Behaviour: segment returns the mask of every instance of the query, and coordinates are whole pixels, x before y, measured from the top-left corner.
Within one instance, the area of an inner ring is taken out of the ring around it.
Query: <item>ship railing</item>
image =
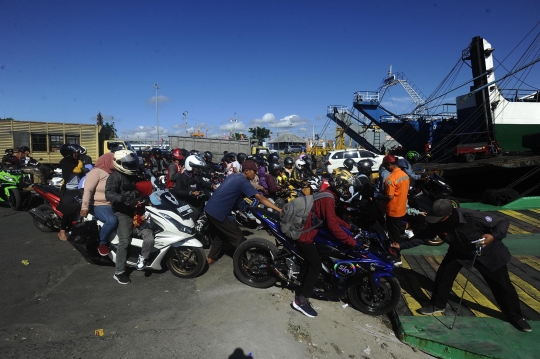
[[[329,105],[331,106],[327,106],[327,114],[332,114],[334,113],[334,109],[336,109],[338,113],[342,114],[346,113],[345,114],[349,113],[348,107],[347,106],[339,105]]]
[[[354,93],[353,98],[353,103],[365,103],[378,104],[380,101],[380,96],[379,92],[373,91],[358,91]]]
[[[534,89],[499,89],[499,90],[505,99],[511,102],[538,102],[539,95],[539,91]]]

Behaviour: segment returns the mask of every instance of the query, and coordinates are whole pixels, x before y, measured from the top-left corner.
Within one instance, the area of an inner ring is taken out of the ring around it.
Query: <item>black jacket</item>
[[[130,216],[134,215],[134,208],[128,203],[139,197],[139,193],[135,188],[135,184],[137,181],[137,176],[130,176],[114,170],[107,179],[105,190],[106,199],[112,204],[113,210]]]
[[[494,242],[481,249],[481,256],[477,257],[477,260],[488,268],[493,271],[498,269],[509,262],[511,258],[508,248],[502,243],[502,239],[506,237],[507,231],[509,227],[509,220],[503,217],[498,216],[481,212],[481,211],[460,208],[453,210],[452,216],[447,220],[451,223],[440,222],[435,224],[431,224],[424,230],[418,233],[412,240],[400,243],[401,249],[411,248],[426,242],[431,238],[437,235],[449,245],[448,253],[452,253],[465,260],[469,259],[473,259],[476,246],[469,243],[482,238],[483,234],[491,234],[494,238]]]
[[[202,176],[193,176],[193,174],[187,171],[182,172],[184,173],[178,175],[175,184],[173,191],[172,189],[173,194],[181,200],[185,201],[193,206],[197,206],[202,199],[202,197],[195,197],[189,194],[195,191],[203,192],[211,188],[211,183],[203,180]]]

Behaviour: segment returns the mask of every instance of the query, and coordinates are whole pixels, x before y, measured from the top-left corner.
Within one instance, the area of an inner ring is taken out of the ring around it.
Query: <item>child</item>
[[[152,225],[152,220],[150,214],[146,209],[146,204],[149,203],[148,198],[152,192],[152,185],[150,181],[140,181],[135,184],[136,188],[142,198],[139,203],[135,207],[135,215],[133,220],[134,230],[135,234],[142,237],[143,243],[140,254],[137,261],[136,270],[143,270],[146,265],[149,256],[155,241]]]

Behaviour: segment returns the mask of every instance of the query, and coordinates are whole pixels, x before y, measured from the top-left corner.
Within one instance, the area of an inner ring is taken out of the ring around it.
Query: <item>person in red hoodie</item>
[[[347,200],[352,196],[350,189],[354,182],[354,177],[349,173],[338,172],[332,174],[329,180],[330,187],[321,191],[320,193],[329,193],[333,196],[324,197],[314,201],[313,214],[318,218],[323,220],[323,224],[333,235],[337,239],[352,247],[356,246],[356,240],[344,231],[343,228],[353,231],[359,229],[354,225],[348,224],[337,216],[335,210],[335,200]],[[303,283],[296,292],[295,299],[292,304],[293,308],[299,311],[309,317],[316,317],[317,313],[312,307],[308,300],[312,295],[314,287],[322,267],[321,260],[313,240],[317,233],[318,229],[313,229],[302,234],[298,240],[297,246],[304,255],[305,260],[300,272],[305,273]],[[311,216],[309,216],[303,228],[306,230],[312,227],[311,220]]]

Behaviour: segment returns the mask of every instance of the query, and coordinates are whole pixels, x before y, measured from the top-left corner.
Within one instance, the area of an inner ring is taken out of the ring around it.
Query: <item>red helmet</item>
[[[181,152],[181,149],[177,148],[171,152],[171,156],[173,159],[180,160],[180,161],[185,159]]]
[[[382,161],[382,164],[389,163],[396,163],[397,161],[396,157],[394,155],[388,154],[389,155],[385,155]]]

